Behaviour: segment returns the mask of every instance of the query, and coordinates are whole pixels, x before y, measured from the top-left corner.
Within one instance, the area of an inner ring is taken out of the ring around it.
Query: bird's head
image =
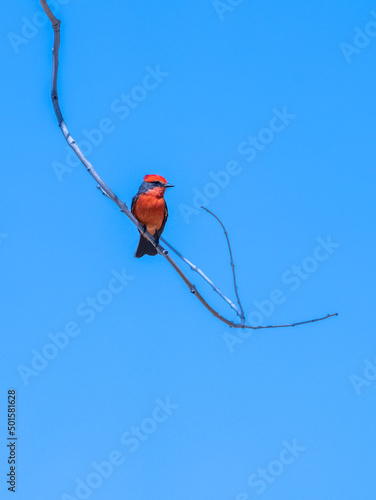
[[[172,185],[167,183],[166,179],[162,176],[151,174],[153,175],[145,175],[142,186],[144,187],[146,191],[151,192],[160,198],[164,196],[165,189],[171,187],[175,187]]]

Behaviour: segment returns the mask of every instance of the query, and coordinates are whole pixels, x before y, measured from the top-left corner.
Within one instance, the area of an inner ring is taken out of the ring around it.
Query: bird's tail
[[[135,257],[139,258],[145,255],[149,255],[152,256],[157,255],[157,251],[153,245],[141,234],[140,233],[140,237],[137,249],[136,248]],[[155,237],[157,236],[156,234]]]

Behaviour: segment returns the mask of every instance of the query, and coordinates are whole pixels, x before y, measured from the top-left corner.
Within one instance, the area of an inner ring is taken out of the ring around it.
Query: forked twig
[[[234,285],[234,288],[237,299],[241,314],[240,315],[243,324],[244,322],[245,324],[245,317],[241,302],[239,297],[236,279],[235,270],[235,266],[233,260],[232,252],[228,234],[223,223],[222,222],[215,214],[205,207],[201,205],[201,207],[209,213],[219,222],[223,229],[228,245],[230,256],[230,262],[232,269]]]
[[[222,299],[224,299],[243,321],[242,313],[230,299],[226,297],[214,283],[204,274],[202,270],[192,263],[177,250],[162,237],[159,239],[167,246],[187,264],[192,270],[196,272],[206,281],[211,285],[214,291],[220,295]]]
[[[121,212],[125,214],[154,246],[159,254],[163,256],[172,266],[179,275],[190,290],[210,313],[229,326],[235,328],[259,329],[272,328],[291,327],[323,320],[333,316],[337,316],[337,313],[312,320],[297,323],[282,325],[260,326],[252,326],[244,324],[239,324],[227,319],[209,305],[175,262],[169,255],[167,250],[157,243],[151,234],[145,230],[128,208],[125,202],[121,201],[112,191],[101,178],[92,165],[86,158],[70,133],[63,118],[59,103],[57,88],[57,81],[59,58],[60,36],[60,27],[61,21],[57,19],[51,11],[46,0],[40,0],[43,9],[51,22],[54,33],[53,58],[52,71],[51,96],[53,106],[58,122],[60,128],[68,144],[74,151],[89,173],[94,178],[103,194],[113,201],[119,207]]]

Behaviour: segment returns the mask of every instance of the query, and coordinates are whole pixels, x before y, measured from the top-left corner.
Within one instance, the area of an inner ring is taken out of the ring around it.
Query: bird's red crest
[[[159,181],[165,184],[167,184],[167,182],[165,178],[161,176],[153,174],[151,175],[147,175],[144,177],[144,181],[147,182],[154,182]]]

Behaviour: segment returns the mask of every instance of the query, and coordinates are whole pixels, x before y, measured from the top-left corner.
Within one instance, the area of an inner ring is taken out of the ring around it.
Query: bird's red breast
[[[150,234],[154,235],[156,230],[160,229],[164,221],[166,213],[166,204],[162,194],[153,192],[162,188],[155,188],[154,190],[140,194],[134,204],[132,212],[139,222],[145,226]]]

